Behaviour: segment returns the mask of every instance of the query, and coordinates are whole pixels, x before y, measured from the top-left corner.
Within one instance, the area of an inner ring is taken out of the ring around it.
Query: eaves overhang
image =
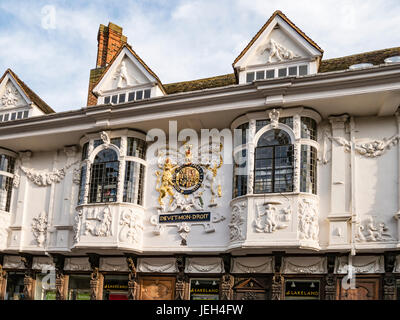
[[[57,113],[0,123],[0,141],[11,134],[23,134],[46,130],[49,134],[53,128],[60,133],[64,127],[67,131],[74,127],[80,130],[90,130],[97,127],[103,122],[105,127],[112,127],[112,120],[129,116],[133,123],[136,116],[150,115],[155,119],[160,119],[176,114],[183,115],[204,112],[211,104],[216,111],[226,107],[233,102],[236,106],[242,101],[247,101],[255,99],[259,101],[258,106],[268,105],[267,98],[273,96],[287,97],[282,101],[290,101],[290,95],[298,95],[313,94],[313,98],[334,97],[336,92],[346,89],[363,92],[367,92],[375,87],[379,90],[400,90],[400,63],[387,65],[383,65],[361,70],[332,72],[300,77],[292,77],[255,81],[253,83],[206,89],[197,91],[179,93],[138,101],[115,105],[110,104],[70,111]],[[246,102],[242,105],[246,108]]]

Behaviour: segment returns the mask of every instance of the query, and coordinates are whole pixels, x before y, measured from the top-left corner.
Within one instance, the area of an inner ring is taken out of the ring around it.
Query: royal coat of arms
[[[203,212],[210,208],[218,206],[218,199],[222,197],[222,190],[220,180],[218,176],[218,170],[223,165],[222,150],[222,144],[213,144],[195,151],[190,144],[184,144],[183,151],[164,149],[158,151],[158,164],[159,170],[154,173],[157,177],[156,186],[156,190],[158,193],[158,214],[151,217],[150,222],[155,226],[154,233],[160,235],[164,227],[159,220],[160,216],[167,217],[170,215],[170,225],[178,227],[178,232],[182,239],[182,243],[186,243],[186,238],[191,229],[191,224],[199,224],[203,225],[206,233],[215,232],[214,223],[222,221],[226,218],[216,212]],[[212,216],[207,222],[203,221],[186,222],[191,219],[182,222],[172,221],[174,217],[196,217],[201,213],[205,216]]]

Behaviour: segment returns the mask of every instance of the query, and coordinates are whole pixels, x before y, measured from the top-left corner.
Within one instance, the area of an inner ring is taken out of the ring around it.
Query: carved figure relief
[[[12,82],[8,82],[6,86],[5,91],[2,97],[1,98],[1,103],[3,107],[16,107],[18,103],[20,95],[17,89],[10,83]]]
[[[263,209],[257,208],[257,217],[254,222],[255,227],[255,231],[261,233],[272,233],[277,230],[287,228],[291,219],[291,211],[290,207],[278,209],[276,207],[282,204],[279,202],[270,202],[263,204]]]
[[[98,208],[90,209],[87,210],[86,214],[85,229],[84,234],[87,235],[91,234],[92,236],[105,237],[112,236],[112,231],[111,227],[112,221],[112,212],[110,207],[107,207],[102,210]]]
[[[132,82],[128,73],[125,61],[123,59],[113,78],[115,80],[117,80],[117,88],[121,88],[132,85]],[[133,82],[137,83],[136,81]]]
[[[375,216],[368,216],[365,220],[357,224],[357,233],[355,238],[357,242],[369,242],[386,241],[395,240],[388,232],[388,227],[382,222],[377,222]]]
[[[45,243],[47,238],[47,234],[48,222],[46,212],[42,211],[38,217],[34,218],[33,217],[32,227],[32,231],[38,246],[43,247]]]
[[[130,242],[134,244],[140,242],[143,228],[142,217],[131,209],[126,209],[121,213],[120,224],[122,226],[120,231],[119,236],[120,241],[125,242]]]
[[[286,48],[272,39],[270,39],[265,48],[262,52],[263,54],[266,50],[268,53],[268,63],[272,63],[273,62],[272,58],[276,58],[276,60],[280,62],[281,61],[291,60],[296,58],[300,56],[297,55],[292,51]]]
[[[307,199],[303,199],[303,200],[299,202],[299,228],[298,232],[301,240],[309,240],[318,241],[319,231],[318,214],[317,209],[314,202]]]

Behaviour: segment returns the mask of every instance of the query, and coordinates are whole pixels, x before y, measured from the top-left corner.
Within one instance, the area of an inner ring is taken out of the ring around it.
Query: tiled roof
[[[344,70],[348,69],[351,65],[363,63],[371,63],[375,65],[383,64],[385,59],[389,57],[396,56],[400,55],[400,47],[392,48],[369,52],[358,54],[337,58],[332,59],[322,60],[319,68],[319,72],[322,73]]]
[[[189,81],[184,82],[180,82],[168,84],[164,84],[164,87],[167,94],[172,94],[176,93],[193,91],[206,89],[211,88],[222,87],[236,84],[236,79],[234,73],[224,75],[207,78]]]
[[[0,79],[0,83],[6,75],[8,72],[12,76],[17,83],[24,92],[29,99],[41,110],[46,114],[55,113],[55,111],[45,102],[33,91],[10,69],[7,69],[6,71]]]
[[[348,69],[352,64],[367,63],[371,63],[375,65],[383,64],[385,59],[393,56],[400,55],[400,47],[386,49],[364,53],[348,56],[332,59],[322,60],[319,69],[319,73],[323,73],[344,70]],[[236,79],[234,73],[202,79],[168,84],[164,84],[164,88],[168,94],[200,90],[211,88],[221,87],[236,84]]]

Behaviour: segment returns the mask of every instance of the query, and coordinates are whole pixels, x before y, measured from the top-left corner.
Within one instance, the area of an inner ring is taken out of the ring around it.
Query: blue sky
[[[97,48],[97,33],[99,24],[107,25],[110,20],[124,28],[124,32],[133,48],[161,79],[165,83],[197,79],[233,72],[231,63],[276,9],[281,10],[301,29],[324,49],[324,59],[368,51],[400,46],[400,0],[206,0],[164,0],[98,1],[56,0],[39,1],[25,0],[0,0],[0,75],[9,67],[51,106],[57,111],[78,109],[86,106],[89,70],[95,67]],[[54,12],[54,20],[49,19],[49,12]]]

